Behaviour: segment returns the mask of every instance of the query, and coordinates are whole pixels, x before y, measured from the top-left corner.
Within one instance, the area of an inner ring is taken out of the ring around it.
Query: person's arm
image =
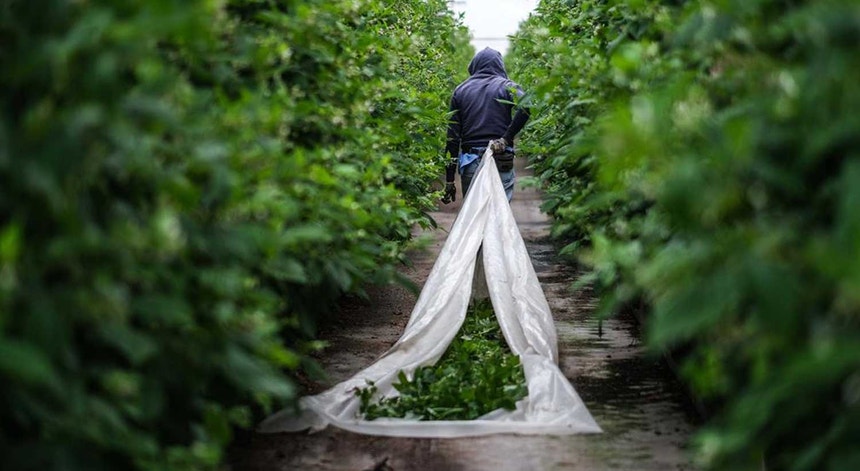
[[[527,122],[530,116],[530,110],[523,106],[517,105],[516,111],[512,120],[505,133],[502,137],[506,141],[507,145],[512,146],[516,135],[520,132]],[[514,84],[512,94],[516,92],[517,102],[524,96],[524,91],[518,85]]]
[[[508,146],[512,146],[515,137],[522,129],[524,127],[530,116],[529,109],[520,106],[517,110],[511,123],[503,136]]]
[[[453,96],[450,104],[450,112],[452,112],[448,125],[446,151],[450,158],[448,165],[446,167],[446,183],[454,183],[458,163],[461,140],[461,124],[459,119],[458,104]]]

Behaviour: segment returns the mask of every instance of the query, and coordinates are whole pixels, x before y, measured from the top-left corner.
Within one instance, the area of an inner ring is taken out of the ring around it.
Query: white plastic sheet
[[[416,303],[402,337],[376,362],[347,380],[320,394],[300,399],[300,414],[288,409],[272,415],[258,427],[263,432],[319,430],[329,425],[364,434],[409,437],[451,437],[483,435],[496,433],[551,434],[600,433],[600,429],[574,389],[558,368],[557,337],[550,310],[509,205],[490,151],[488,150],[455,222]],[[398,395],[392,385],[401,369],[409,375],[418,367],[434,364],[443,354],[463,323],[472,292],[477,257],[481,254],[488,292],[504,336],[513,353],[519,356],[523,365],[529,394],[517,403],[514,411],[498,409],[475,420],[447,421],[424,421],[384,418],[371,421],[362,420],[359,415],[360,400],[354,394],[355,388],[367,387],[367,381],[375,382],[379,394],[389,397]]]

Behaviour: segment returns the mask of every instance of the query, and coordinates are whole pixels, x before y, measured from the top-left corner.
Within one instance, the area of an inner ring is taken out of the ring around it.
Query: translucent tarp
[[[329,425],[364,434],[409,437],[451,437],[483,435],[496,433],[551,434],[600,433],[600,429],[574,389],[559,369],[556,332],[550,310],[511,210],[490,151],[488,150],[455,222],[416,303],[402,337],[372,365],[322,393],[300,399],[300,414],[288,408],[267,418],[259,427],[260,432],[317,431]],[[504,336],[511,350],[522,360],[529,395],[517,402],[515,410],[497,409],[475,420],[435,421],[383,418],[370,421],[361,419],[359,413],[360,401],[354,391],[372,381],[378,388],[378,394],[390,397],[398,394],[392,385],[401,369],[409,375],[418,367],[434,364],[443,354],[463,323],[472,294],[477,262],[483,261],[483,270],[478,270],[477,290],[488,292]]]

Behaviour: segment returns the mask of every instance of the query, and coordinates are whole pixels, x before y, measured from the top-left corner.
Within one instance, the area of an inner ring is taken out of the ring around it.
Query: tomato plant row
[[[647,338],[654,349],[688,347],[683,374],[714,414],[696,437],[699,462],[710,469],[853,469],[860,465],[856,444],[860,436],[860,192],[860,85],[860,6],[854,1],[758,1],[724,0],[658,1],[544,0],[515,38],[510,59],[512,74],[530,91],[535,119],[522,143],[536,158],[537,177],[546,190],[545,208],[555,216],[554,233],[569,242],[564,252],[574,254],[593,268],[592,280],[601,293],[603,313],[613,312],[634,301],[648,305]]]
[[[391,279],[415,223],[429,223],[424,213],[434,204],[432,185],[441,173],[447,97],[471,57],[467,34],[443,1],[200,0],[4,1],[0,11],[0,329],[0,469],[216,469],[235,426],[248,427],[264,413],[294,398],[296,389],[287,372],[309,367],[317,321],[343,293],[360,291],[363,282]]]

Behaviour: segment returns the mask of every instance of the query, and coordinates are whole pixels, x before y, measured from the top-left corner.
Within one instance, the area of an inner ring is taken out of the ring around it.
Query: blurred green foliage
[[[415,223],[431,224],[425,213],[436,201],[432,184],[441,177],[448,94],[464,75],[471,54],[466,31],[442,1],[200,0],[130,0],[122,1],[2,0],[0,4],[0,323],[0,468],[14,470],[216,469],[235,426],[249,427],[259,416],[294,399],[297,390],[288,373],[312,365],[306,354],[320,346],[313,340],[317,322],[345,292],[359,292],[365,282],[391,280]]]
[[[860,468],[860,271],[860,19],[860,3],[845,0],[585,1],[544,0],[518,34],[511,53],[511,68],[531,94],[536,121],[530,128],[531,152],[538,155],[536,170],[547,192],[546,209],[556,217],[555,233],[571,242],[565,249],[590,265],[607,313],[637,298],[649,304],[647,339],[655,349],[690,347],[682,371],[696,393],[714,408],[714,416],[696,436],[697,458],[708,469],[845,470]]]

